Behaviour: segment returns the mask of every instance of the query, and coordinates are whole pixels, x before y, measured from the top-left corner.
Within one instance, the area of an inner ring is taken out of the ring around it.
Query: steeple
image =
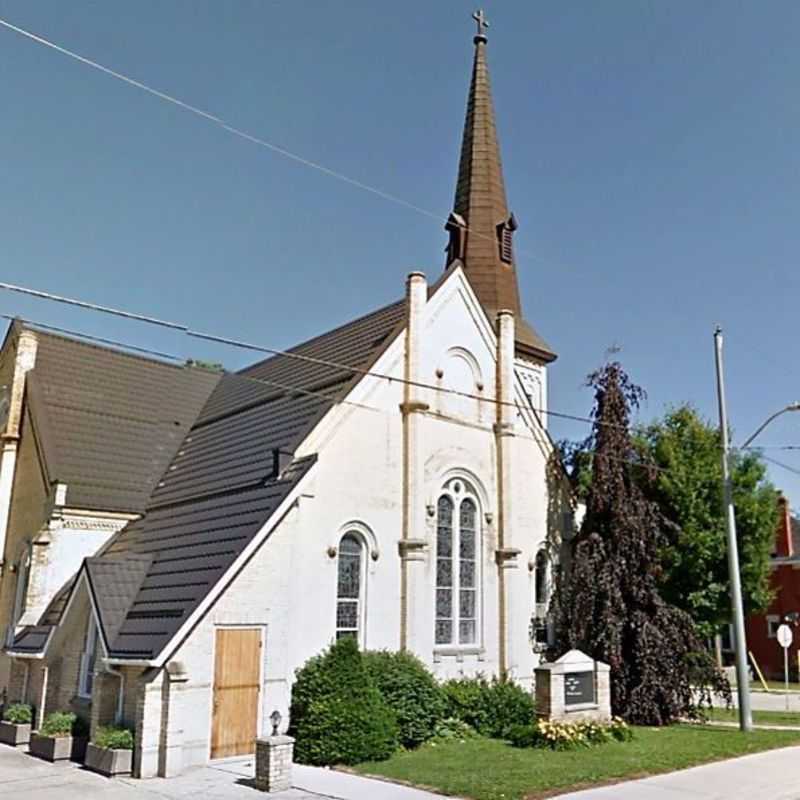
[[[508,209],[486,55],[488,24],[481,10],[473,15],[478,29],[474,39],[475,50],[471,83],[469,92],[453,211],[446,226],[451,238],[448,245],[446,269],[460,261],[473,287],[492,321],[499,310],[508,309],[515,313],[517,350],[550,362],[557,357],[525,320],[522,313],[513,252],[513,235],[518,223]]]

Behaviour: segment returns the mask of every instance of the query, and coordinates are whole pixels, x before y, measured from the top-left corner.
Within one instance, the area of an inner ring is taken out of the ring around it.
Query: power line
[[[35,328],[75,337],[96,343],[107,345],[142,354],[172,361],[188,367],[186,359],[180,356],[149,348],[139,346],[117,340],[100,337],[86,333],[6,314],[0,314],[0,318],[12,321],[17,321],[30,325]],[[380,409],[323,392],[308,389],[294,385],[277,382],[229,371],[224,369],[222,373],[227,377],[262,385],[274,389],[311,396],[372,411],[380,411]],[[201,367],[192,367],[196,369],[204,369]]]
[[[191,337],[279,357],[283,357],[324,366],[392,382],[495,405],[506,405],[516,409],[520,406],[514,401],[506,401],[462,391],[422,381],[412,381],[372,370],[327,359],[322,359],[290,351],[277,349],[240,340],[192,330],[186,325],[73,298],[11,284],[0,282],[0,288],[46,300],[74,306],[81,308],[167,328],[181,332]],[[375,411],[379,409],[288,384],[270,382],[226,370],[226,374],[288,391],[295,391],[321,397],[329,401],[342,402]],[[33,322],[32,324],[81,337],[159,357],[185,362],[181,357],[90,335]],[[626,426],[602,422],[594,418],[560,412],[536,407],[530,402],[530,408],[536,414],[587,424],[622,428]],[[662,472],[670,472],[664,468],[636,461],[617,459],[629,464]],[[760,453],[763,459],[798,474],[800,471]],[[773,446],[777,449],[800,449],[795,445]],[[746,449],[762,451],[764,447],[754,446]],[[0,314],[2,318],[13,320],[12,316]]]
[[[766,446],[761,445],[757,446],[751,446],[740,448],[738,449],[762,451],[763,450],[778,450],[789,451],[800,450],[800,445],[774,445]]]
[[[229,133],[252,143],[265,148],[281,156],[385,200],[399,205],[445,225],[448,219],[441,214],[429,210],[398,196],[354,178],[291,151],[283,147],[230,124],[220,117],[216,115],[77,53],[52,41],[0,18],[0,25],[32,41],[55,51],[186,111],[218,126]],[[516,254],[545,263],[543,259],[528,251],[517,249]],[[464,230],[468,231],[476,237],[494,241],[491,236],[464,226]]]
[[[761,454],[761,457],[766,461],[782,468],[787,471],[796,475],[800,476],[800,469],[794,467],[783,462],[768,456]]]
[[[517,403],[458,390],[422,381],[412,381],[358,366],[306,355],[290,350],[282,350],[227,337],[196,331],[181,323],[165,321],[157,318],[77,299],[7,283],[0,281],[0,288],[46,300],[127,319],[169,328],[183,333],[191,337],[270,355],[277,356],[328,367],[414,387],[497,405],[506,405],[513,408],[517,408]],[[601,422],[592,418],[539,408],[531,406],[536,413],[566,420],[624,428],[624,426]]]
[[[25,318],[18,315],[0,314],[0,319],[24,323],[35,328],[75,337],[81,339],[176,362],[185,366],[187,362],[184,357],[114,339],[100,337],[80,331]],[[305,389],[294,384],[281,383],[225,370],[221,373],[229,379],[233,378],[293,393],[297,393],[321,398],[327,401],[347,405],[377,413],[389,414],[388,410],[365,404],[348,400],[338,395],[331,395],[314,390]],[[618,462],[663,473],[671,473],[672,470],[637,460],[608,455],[607,457]],[[437,412],[432,412],[437,416],[454,423],[475,426],[476,424]],[[580,421],[594,424],[596,420],[568,415],[562,415]],[[530,441],[538,441],[535,437],[516,434],[520,438],[524,438]],[[537,410],[529,399],[527,408],[536,414]],[[519,412],[523,407],[514,402],[513,405]],[[488,398],[481,398],[474,396],[487,402],[495,402]],[[529,424],[522,418],[527,428],[533,431]],[[487,426],[478,425],[481,429],[490,430]],[[399,379],[394,379],[399,383],[404,382]]]

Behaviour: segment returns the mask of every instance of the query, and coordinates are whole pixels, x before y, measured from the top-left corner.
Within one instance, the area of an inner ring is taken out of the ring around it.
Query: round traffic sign
[[[785,624],[781,624],[777,630],[777,639],[782,648],[787,648],[792,644],[793,636],[791,628]]]

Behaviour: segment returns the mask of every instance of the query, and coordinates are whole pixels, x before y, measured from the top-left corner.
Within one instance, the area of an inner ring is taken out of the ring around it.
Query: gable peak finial
[[[486,31],[490,26],[482,8],[473,13],[472,18],[476,21],[477,27],[477,33],[474,39],[476,44],[480,42],[486,43],[487,41]]]

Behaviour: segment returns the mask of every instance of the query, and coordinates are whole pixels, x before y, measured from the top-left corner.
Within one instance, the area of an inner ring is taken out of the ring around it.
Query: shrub
[[[43,736],[56,737],[77,736],[85,736],[88,732],[88,726],[84,720],[71,712],[60,712],[53,712],[46,717],[38,733]]]
[[[122,727],[108,726],[99,728],[95,736],[94,744],[99,747],[109,749],[115,749],[132,750],[134,747],[134,734],[130,729]]]
[[[316,765],[353,764],[365,761],[387,759],[397,747],[398,728],[394,715],[370,679],[355,640],[349,636],[341,639],[324,653],[309,660],[297,673],[292,692],[290,732],[296,739],[294,754],[297,762]]]
[[[630,741],[633,737],[633,731],[622,719],[615,718],[609,723],[590,721],[563,722],[540,720],[532,725],[515,725],[510,728],[506,737],[513,746],[524,748],[529,747],[556,750],[568,750],[599,745],[613,741]]]
[[[444,741],[455,740],[464,740],[478,736],[477,732],[468,724],[458,719],[450,717],[442,720],[435,726],[434,739]]]
[[[15,724],[31,724],[33,716],[32,706],[22,703],[16,703],[7,707],[4,711],[3,716],[3,720]]]
[[[400,743],[407,748],[415,748],[434,736],[437,725],[446,715],[447,701],[442,687],[419,659],[409,653],[382,651],[373,651],[362,654],[367,673],[396,718],[398,726]]]
[[[513,682],[494,678],[490,682],[481,677],[472,679],[464,678],[447,681],[443,686],[448,702],[448,716],[454,717],[468,724],[482,735],[503,739],[513,725],[530,725],[534,718],[534,702],[531,694]]]

